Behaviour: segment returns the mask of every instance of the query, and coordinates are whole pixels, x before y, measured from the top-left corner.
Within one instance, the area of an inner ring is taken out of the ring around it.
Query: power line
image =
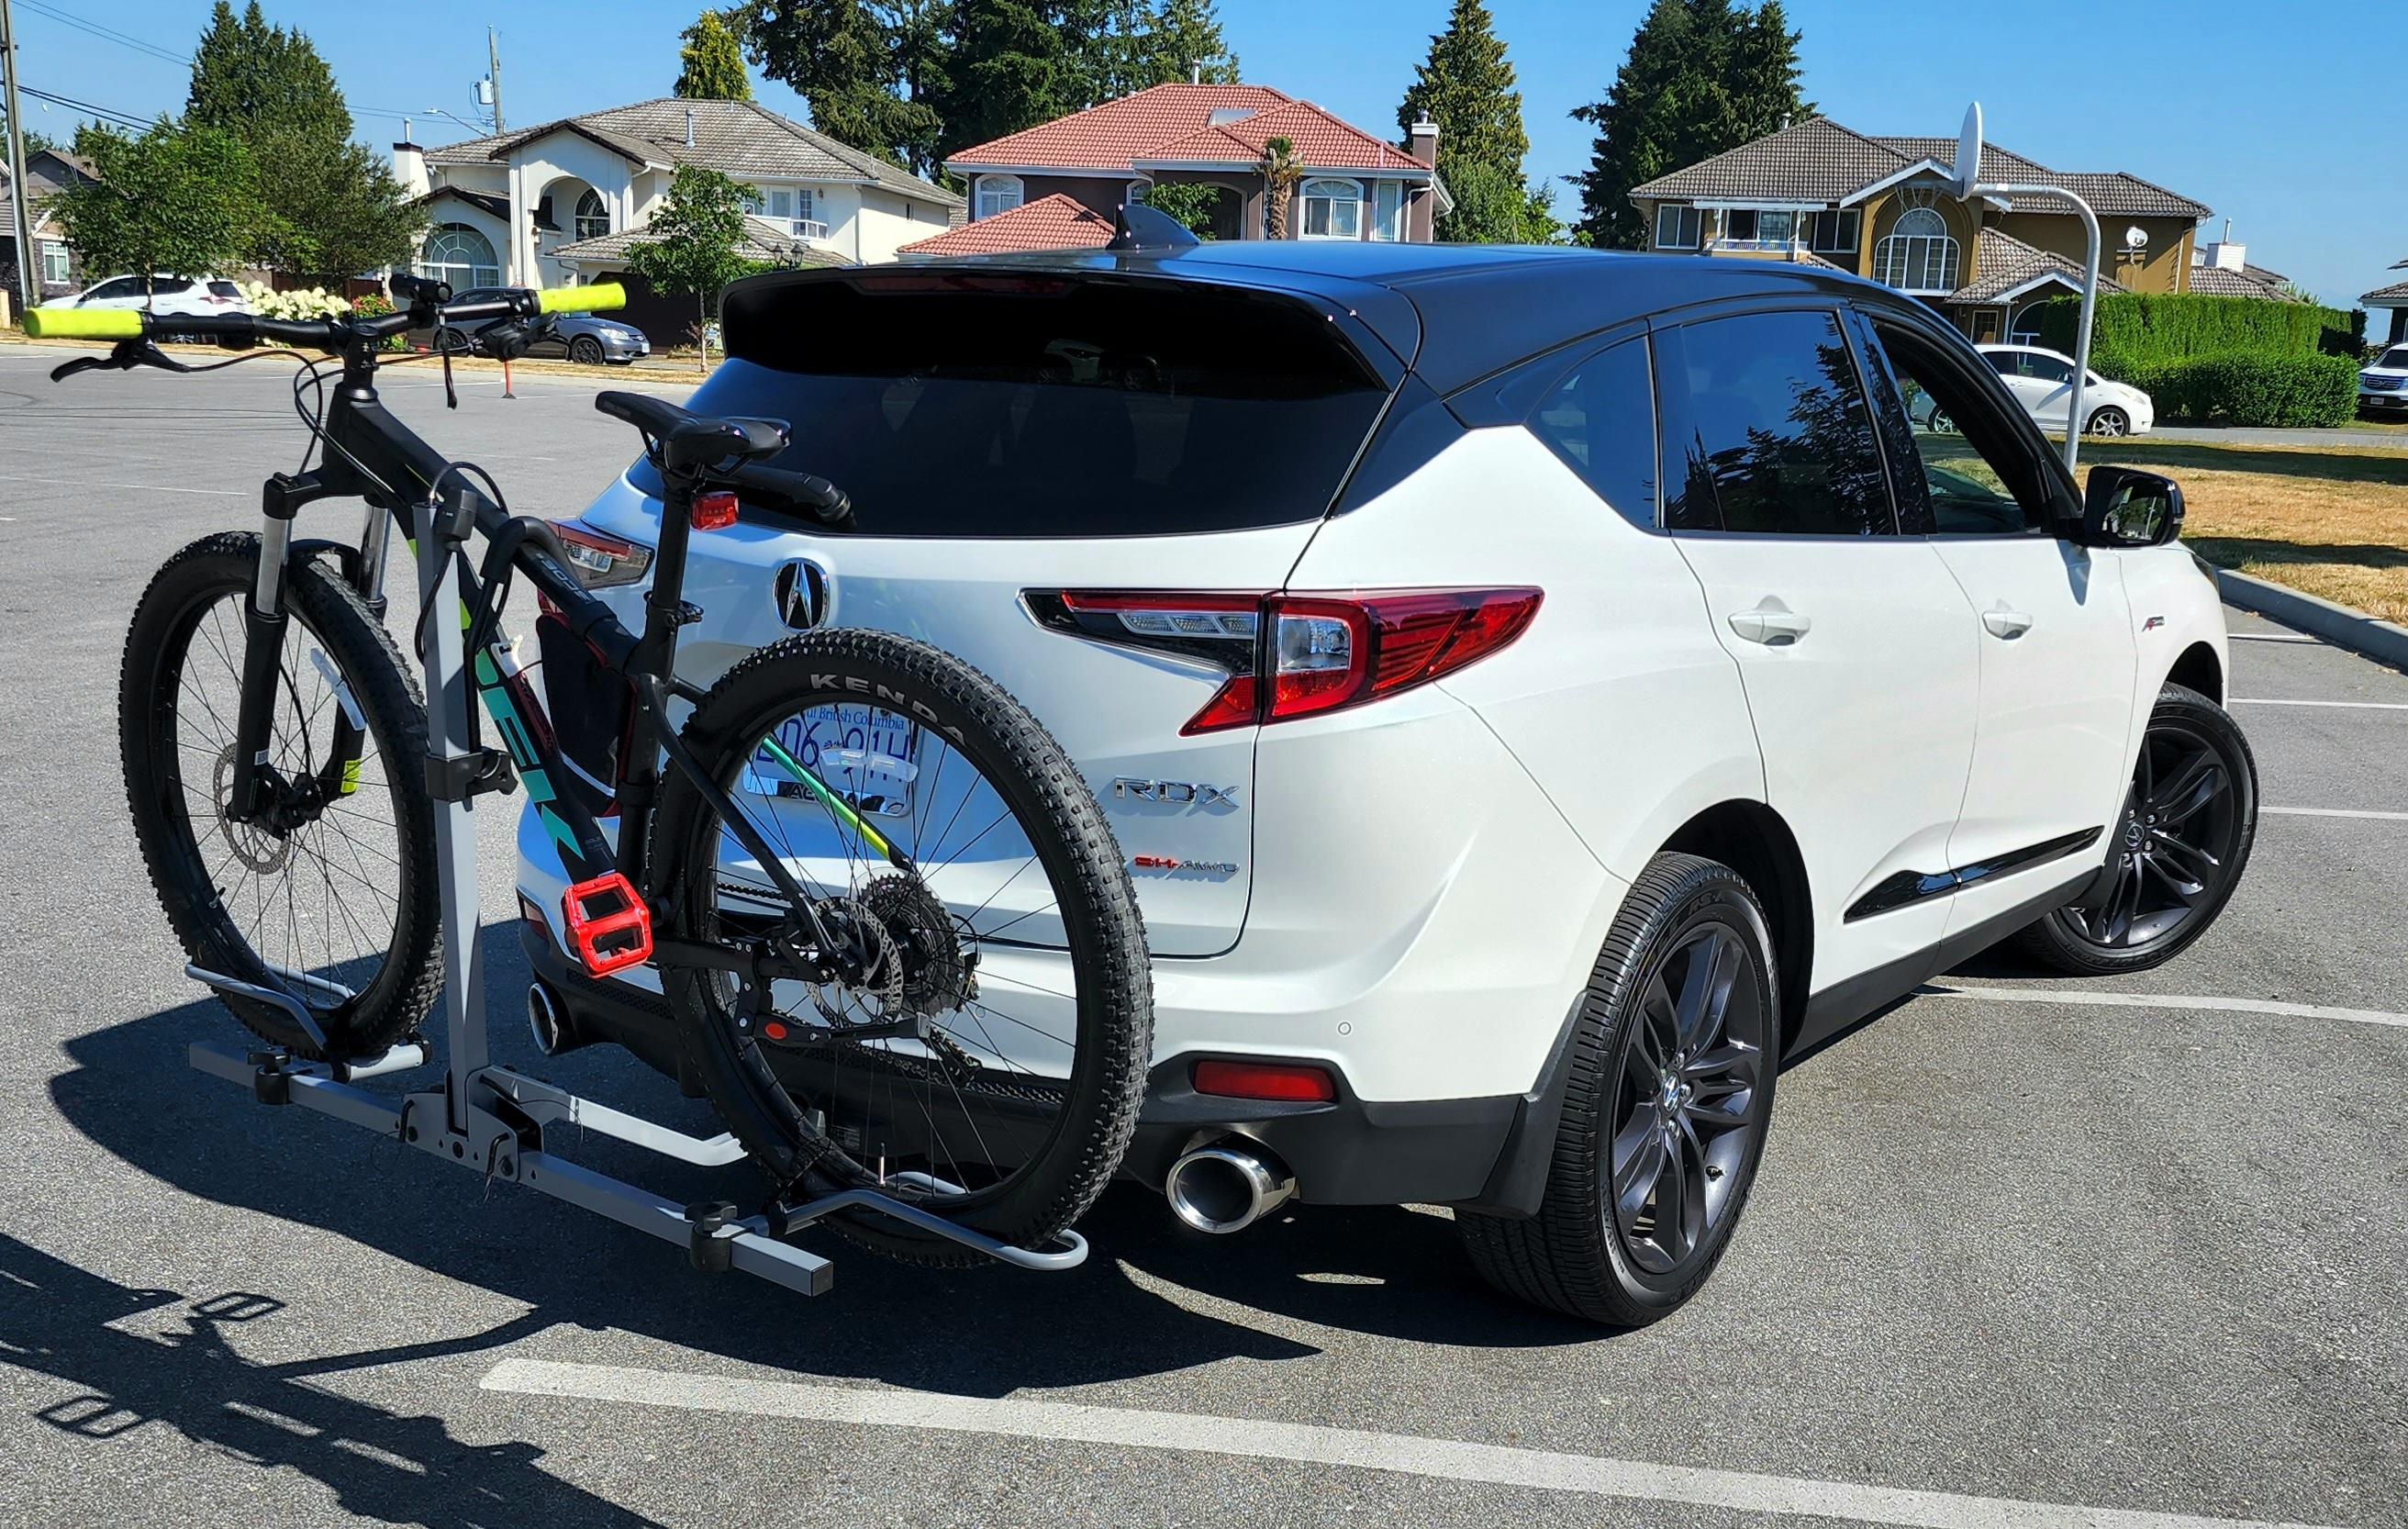
[[[81,18],[36,0],[14,0],[23,9],[103,39],[110,41],[162,61],[189,66],[193,61],[189,56],[180,55],[143,39]]]
[[[138,130],[151,126],[149,121],[118,111],[39,90],[21,82],[18,89],[21,94],[67,108],[118,125]]]

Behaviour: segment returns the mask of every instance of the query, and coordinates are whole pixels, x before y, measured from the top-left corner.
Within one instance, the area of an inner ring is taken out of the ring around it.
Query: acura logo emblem
[[[797,560],[782,564],[774,580],[773,598],[781,621],[791,629],[807,630],[820,626],[827,618],[830,588],[828,577],[824,569],[810,560]]]

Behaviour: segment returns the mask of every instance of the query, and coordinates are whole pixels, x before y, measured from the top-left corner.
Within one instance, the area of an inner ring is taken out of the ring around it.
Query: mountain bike
[[[689,539],[735,525],[746,505],[849,529],[851,506],[826,479],[766,463],[789,444],[781,422],[702,417],[644,393],[601,393],[597,408],[635,427],[665,489],[641,632],[631,632],[580,579],[573,553],[549,522],[512,514],[492,474],[441,455],[384,407],[375,385],[390,340],[411,328],[472,334],[485,354],[522,354],[554,314],[618,306],[616,287],[568,288],[455,303],[443,283],[399,277],[394,314],[307,321],[177,317],[172,328],[242,352],[200,365],[162,351],[147,313],[35,309],[31,334],[119,340],[110,355],[67,361],[52,379],[106,368],[201,372],[276,354],[297,360],[294,406],[311,438],[298,470],[265,480],[261,530],[206,536],[170,558],[138,601],[121,669],[121,740],[128,805],[151,880],[195,968],[261,1037],[309,1059],[371,1058],[412,1036],[444,989],[478,994],[473,952],[444,948],[452,887],[474,885],[474,832],[457,807],[522,784],[570,883],[559,908],[529,910],[595,977],[649,965],[679,1019],[688,1069],[781,1195],[868,1189],[1021,1248],[1053,1239],[1090,1205],[1126,1150],[1151,1049],[1150,963],[1126,865],[1084,780],[1046,729],[989,677],[929,645],[880,631],[806,632],[750,654],[706,689],[677,677],[678,631],[700,614],[681,594]],[[552,661],[589,665],[606,715],[574,719],[618,740],[609,780],[566,759],[534,679]],[[383,619],[390,532],[399,523],[423,570],[412,633],[438,702],[430,713]],[[835,1224],[880,1251],[933,1265],[978,1256],[902,1220],[863,1211]],[[300,510],[330,497],[366,501],[357,544],[294,536]],[[518,579],[537,591],[542,662],[524,665],[501,617]],[[480,699],[499,746],[482,743],[467,691]]]

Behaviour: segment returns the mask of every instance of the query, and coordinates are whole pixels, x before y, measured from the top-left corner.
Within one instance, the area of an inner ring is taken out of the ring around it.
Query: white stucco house
[[[507,284],[543,287],[624,277],[627,250],[640,241],[678,167],[691,164],[721,171],[754,189],[745,249],[756,258],[797,264],[869,264],[894,260],[898,247],[939,234],[963,219],[963,198],[752,103],[661,98],[433,149],[404,141],[394,146],[394,174],[429,208],[431,222],[412,268],[461,288]],[[651,329],[642,294],[633,283],[630,318]]]

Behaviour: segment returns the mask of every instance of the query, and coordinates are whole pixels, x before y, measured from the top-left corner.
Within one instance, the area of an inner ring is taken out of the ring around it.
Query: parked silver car
[[[628,323],[590,314],[563,314],[555,319],[550,333],[529,349],[532,354],[548,355],[556,352],[580,364],[626,364],[650,353],[650,341],[644,332]],[[477,350],[476,336],[445,329],[436,331],[431,341],[438,350],[459,347],[473,354]],[[494,300],[502,294],[498,290],[471,290],[455,295],[454,302],[466,303]]]

